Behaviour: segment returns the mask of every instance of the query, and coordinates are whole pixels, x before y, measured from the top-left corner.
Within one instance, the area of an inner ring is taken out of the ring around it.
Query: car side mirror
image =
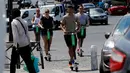
[[[107,39],[109,38],[111,33],[106,33],[105,36],[106,40]]]

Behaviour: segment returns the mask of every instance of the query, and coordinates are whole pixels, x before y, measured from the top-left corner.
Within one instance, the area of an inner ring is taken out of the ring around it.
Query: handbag
[[[40,70],[38,66],[39,60],[38,58],[33,55],[31,55],[31,59],[33,62],[34,68],[36,72],[36,73],[40,72]],[[23,69],[28,72],[29,72],[27,68],[26,64],[24,64],[24,68]]]

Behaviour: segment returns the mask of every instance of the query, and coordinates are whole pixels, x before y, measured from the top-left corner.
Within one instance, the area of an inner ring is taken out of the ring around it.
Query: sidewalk
[[[38,73],[76,73],[78,72],[72,71],[71,72],[69,68],[62,68],[64,69],[59,70],[61,69],[50,69],[52,70],[46,69],[40,69],[40,72]],[[78,73],[99,73],[98,70],[94,71],[90,71],[92,70],[85,68],[87,69],[79,69],[79,72]],[[29,73],[27,72],[22,69],[17,69],[16,73]],[[10,73],[10,70],[9,69],[5,69],[3,73]]]

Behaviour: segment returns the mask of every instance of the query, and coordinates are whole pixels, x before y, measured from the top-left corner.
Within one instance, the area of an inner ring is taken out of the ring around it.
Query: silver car
[[[101,54],[100,70],[99,68],[100,73],[130,73],[130,14],[126,14],[128,15],[123,16],[114,29],[111,33],[105,34],[106,39],[107,39],[104,44]]]
[[[84,3],[82,4],[84,8],[84,9],[95,8],[96,6],[92,3]]]
[[[108,23],[108,15],[107,14],[103,9],[99,8],[91,8],[91,10],[90,8],[88,12],[87,12],[89,16],[90,25],[94,23],[101,23],[101,24],[105,23],[106,26]]]

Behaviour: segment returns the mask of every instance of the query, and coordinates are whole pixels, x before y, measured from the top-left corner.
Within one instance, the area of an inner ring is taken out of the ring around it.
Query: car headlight
[[[114,42],[113,41],[109,41],[107,42],[106,42],[103,48],[103,54],[107,56],[111,56],[112,47],[113,49],[114,47]]]
[[[98,18],[98,16],[90,16],[90,18],[95,19],[93,18]]]
[[[107,15],[106,15],[104,16],[103,17],[103,18],[107,18]]]

